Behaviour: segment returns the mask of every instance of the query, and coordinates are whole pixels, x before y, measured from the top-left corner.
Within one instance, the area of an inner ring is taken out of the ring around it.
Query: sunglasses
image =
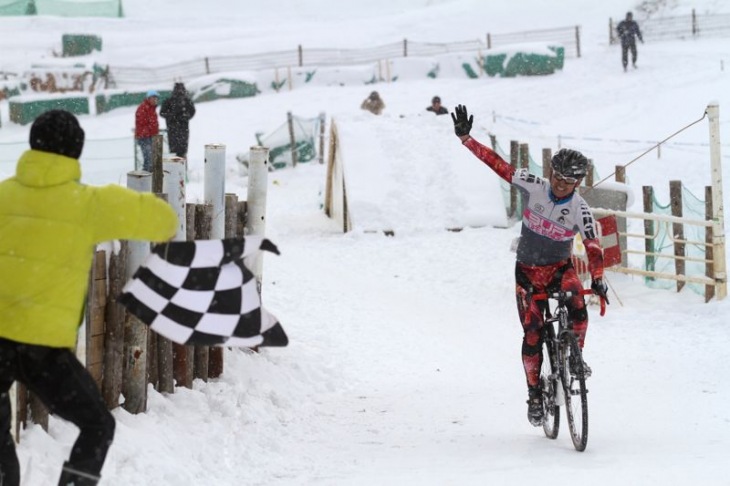
[[[577,183],[579,179],[578,178],[570,177],[565,176],[556,171],[552,171],[553,178],[554,176],[557,181],[568,183],[566,184],[573,184]]]

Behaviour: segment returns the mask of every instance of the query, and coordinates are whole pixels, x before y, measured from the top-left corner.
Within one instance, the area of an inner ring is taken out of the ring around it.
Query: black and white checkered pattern
[[[155,246],[149,256],[125,286],[119,300],[133,314],[159,334],[179,344],[194,345],[219,345],[243,347],[268,346],[287,346],[288,339],[278,320],[262,307],[255,277],[244,263],[244,258],[252,257],[262,250],[280,254],[275,245],[262,237],[250,236],[243,239],[203,240],[164,243]]]

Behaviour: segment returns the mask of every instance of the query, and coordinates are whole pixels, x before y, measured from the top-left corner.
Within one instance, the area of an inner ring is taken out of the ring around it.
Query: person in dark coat
[[[427,107],[426,110],[434,113],[437,115],[441,115],[448,114],[448,110],[441,105],[441,100],[439,96],[434,96],[432,99],[431,106]]]
[[[625,19],[618,24],[616,28],[618,34],[621,42],[622,54],[622,63],[625,72],[627,70],[628,60],[628,52],[631,51],[632,57],[632,64],[635,69],[636,67],[637,54],[636,43],[636,37],[643,43],[643,38],[638,25],[633,19],[632,12],[627,12]]]
[[[171,96],[163,102],[160,113],[160,116],[165,119],[168,133],[168,143],[170,152],[175,154],[180,157],[187,157],[189,137],[189,121],[196,113],[195,107],[187,92],[183,83],[177,82],[174,86],[173,91]]]

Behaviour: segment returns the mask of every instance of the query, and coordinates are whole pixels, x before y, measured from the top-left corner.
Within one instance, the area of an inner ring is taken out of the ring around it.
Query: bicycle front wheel
[[[549,439],[554,439],[558,436],[560,421],[560,410],[558,396],[560,386],[557,369],[557,359],[555,353],[555,348],[554,333],[550,324],[545,324],[550,327],[544,334],[542,349],[542,361],[540,373],[540,386],[542,390],[544,419],[543,424],[544,433]]]
[[[576,450],[584,451],[587,445],[588,431],[588,414],[587,391],[583,366],[582,353],[575,335],[571,332],[564,332],[561,338],[562,357],[562,379],[565,396],[565,402],[569,428],[573,444]]]

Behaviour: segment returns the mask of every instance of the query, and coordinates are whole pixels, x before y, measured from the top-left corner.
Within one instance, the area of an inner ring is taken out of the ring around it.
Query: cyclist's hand
[[[468,115],[466,106],[462,105],[457,105],[455,109],[455,113],[451,113],[451,117],[454,125],[454,129],[457,136],[462,137],[468,136],[472,127],[473,121],[473,115],[469,116]]]
[[[605,300],[606,304],[610,303],[607,295],[608,291],[608,287],[605,281],[602,278],[592,279],[591,288],[595,294]]]

